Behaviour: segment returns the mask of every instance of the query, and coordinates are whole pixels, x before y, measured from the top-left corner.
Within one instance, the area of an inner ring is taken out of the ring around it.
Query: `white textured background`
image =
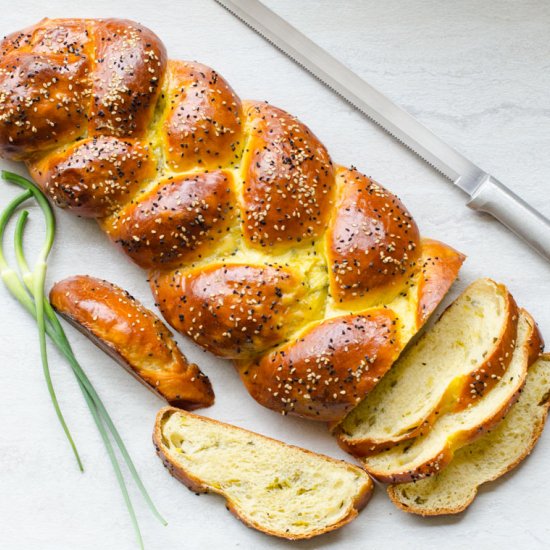
[[[550,4],[546,1],[484,1],[321,1],[269,0],[270,6],[486,169],[550,216]],[[195,59],[218,69],[243,98],[265,99],[301,117],[325,143],[336,162],[355,165],[400,195],[415,217],[424,235],[440,238],[470,256],[447,301],[477,277],[489,276],[507,284],[520,304],[531,311],[550,341],[550,264],[544,262],[495,221],[466,209],[463,194],[212,1],[139,0],[78,2],[66,0],[1,0],[0,34],[6,34],[48,16],[128,17],[146,24],[162,37],[172,58]],[[544,434],[535,452],[516,472],[482,490],[475,504],[463,516],[447,519],[419,519],[395,510],[380,487],[360,518],[340,531],[309,542],[287,544],[245,528],[226,512],[221,498],[209,495],[198,498],[169,476],[153,452],[150,436],[159,401],[81,336],[69,330],[75,349],[122,433],[151,493],[170,523],[165,529],[155,522],[135,492],[135,499],[147,549],[174,548],[366,548],[370,549],[549,548],[550,534],[548,515],[550,430]],[[85,462],[86,474],[79,474],[50,405],[42,376],[33,323],[0,287],[0,548],[8,550],[119,550],[136,548],[132,530],[107,457],[80,393],[66,365],[52,351],[51,361],[60,400]],[[257,405],[241,386],[230,365],[213,358],[178,337],[184,351],[211,376],[217,396],[216,405],[203,413],[337,457],[345,458],[322,426],[279,416]],[[58,212],[58,239],[50,262],[49,283],[77,272],[112,279],[152,306],[145,275],[111,247],[95,225]],[[0,185],[0,206],[15,195],[16,191],[4,184]],[[30,229],[41,231],[38,223],[31,220]],[[15,167],[3,161],[2,168]]]

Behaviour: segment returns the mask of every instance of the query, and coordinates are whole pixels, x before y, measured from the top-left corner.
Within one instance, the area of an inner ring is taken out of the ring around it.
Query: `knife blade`
[[[331,55],[263,4],[257,0],[215,0],[222,6],[355,107],[422,158],[469,195],[471,199],[466,203],[470,208],[490,214],[515,233],[550,262],[550,223],[548,219],[495,178],[477,166],[441,139],[411,115],[369,84]]]

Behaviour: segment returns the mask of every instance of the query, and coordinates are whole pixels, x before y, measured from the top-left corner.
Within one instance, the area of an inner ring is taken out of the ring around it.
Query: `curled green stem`
[[[52,209],[45,196],[37,187],[24,177],[14,173],[6,171],[1,171],[2,179],[15,184],[30,192],[40,207],[44,215],[46,228],[43,246],[39,254],[38,260],[46,261],[53,244],[55,233],[55,218]]]
[[[0,277],[9,291],[23,306],[27,311],[32,312],[34,309],[34,303],[26,291],[15,271],[8,265],[4,254],[3,243],[3,239],[7,225],[17,209],[17,208],[32,196],[31,191],[26,191],[11,201],[6,207],[0,216]]]
[[[32,275],[24,254],[23,245],[23,237],[24,231],[29,214],[27,210],[23,210],[20,214],[16,224],[14,235],[14,248],[16,260],[23,281],[30,292],[32,292]]]
[[[44,311],[57,336],[54,341],[69,362],[75,374],[91,396],[105,424],[108,428],[122,456],[139,491],[153,514],[163,525],[167,525],[166,521],[158,511],[142,481],[122,439],[102,401],[76,358],[59,320],[49,301],[44,299]],[[32,275],[25,257],[23,246],[23,239],[24,221],[21,228],[16,228],[14,246],[19,269],[29,291],[33,294],[32,281]],[[43,212],[48,213],[46,220],[53,219],[50,205],[39,190],[25,179],[14,174],[3,172],[4,177],[8,176],[8,180],[22,185],[25,189],[42,198],[41,205]]]
[[[40,352],[43,372],[50,398],[56,414],[61,426],[70,445],[77,462],[80,472],[84,471],[83,464],[75,444],[74,440],[61,410],[53,384],[47,353],[46,336],[46,326],[44,311],[44,287],[47,264],[46,263],[47,256],[51,247],[50,243],[45,244],[43,257],[36,264],[31,280],[32,284],[31,293],[34,297]],[[22,236],[28,215],[28,211],[23,211],[20,215],[17,221],[14,240],[17,259],[18,263],[23,263],[28,269],[28,265],[24,257],[22,246]]]
[[[163,525],[167,524],[153,503],[117,430],[104,405],[75,356],[58,317],[44,294],[44,282],[47,257],[52,247],[55,230],[55,220],[50,206],[43,193],[29,181],[14,173],[2,172],[3,177],[25,189],[24,193],[10,204],[0,217],[0,268],[4,280],[10,291],[35,319],[37,323],[50,338],[67,359],[72,369],[104,443],[134,527],[139,545],[143,549],[143,541],[133,506],[106,428],[111,434],[134,481],[151,511]],[[14,240],[16,260],[24,285],[13,270],[7,265],[2,248],[2,238],[7,224],[19,205],[31,197],[36,199],[44,215],[46,223],[45,240],[35,268],[31,271],[25,257],[23,246],[23,235],[28,214],[25,210],[19,217],[16,227]],[[45,338],[41,343],[41,354],[45,343]]]

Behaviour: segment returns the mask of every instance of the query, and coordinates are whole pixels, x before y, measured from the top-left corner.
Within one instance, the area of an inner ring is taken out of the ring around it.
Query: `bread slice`
[[[425,333],[416,344],[407,350],[373,390],[346,418],[337,431],[339,442],[344,449],[357,456],[367,456],[391,445],[420,435],[427,430],[438,416],[449,411],[458,411],[477,401],[495,385],[508,366],[512,355],[517,328],[517,307],[512,297],[505,287],[489,279],[480,279],[470,285],[445,312],[431,330]]]
[[[529,370],[524,388],[518,401],[510,410],[502,422],[491,431],[473,443],[460,449],[446,468],[434,476],[414,482],[390,486],[387,491],[393,503],[404,511],[425,516],[429,516],[459,513],[468,507],[475,498],[480,485],[495,480],[513,469],[530,454],[542,433],[550,405],[550,354],[545,354]]]
[[[456,450],[474,440],[499,422],[517,398],[525,380],[534,342],[540,341],[535,323],[528,313],[522,310],[519,317],[517,341],[509,367],[493,389],[475,404],[458,412],[451,412],[439,417],[429,432],[412,440],[402,442],[386,451],[362,459],[365,469],[378,480],[391,483],[400,483],[420,479],[438,472],[450,462]]]
[[[292,540],[310,538],[338,528],[353,520],[368,501],[373,489],[373,482],[366,473],[356,466],[277,441],[243,429],[176,409],[168,407],[158,412],[153,438],[159,455],[172,475],[196,492],[215,492],[225,497],[229,510],[246,525],[271,535]]]

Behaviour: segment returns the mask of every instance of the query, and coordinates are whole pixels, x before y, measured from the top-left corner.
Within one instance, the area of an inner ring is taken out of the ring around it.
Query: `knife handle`
[[[467,203],[470,208],[491,214],[527,243],[535,250],[550,262],[550,221],[544,216],[500,182],[489,175],[480,185],[473,194],[471,200]]]

